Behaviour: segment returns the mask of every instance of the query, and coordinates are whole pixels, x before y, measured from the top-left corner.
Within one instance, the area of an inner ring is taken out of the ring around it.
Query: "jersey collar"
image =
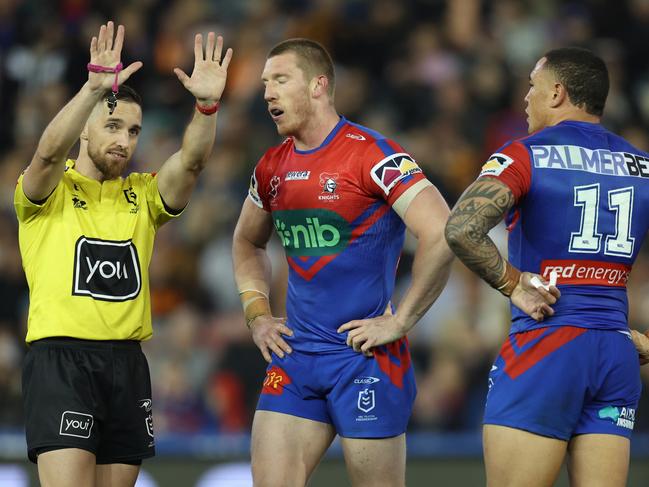
[[[343,125],[344,125],[348,122],[344,116],[340,116],[340,120],[319,146],[315,148],[307,150],[299,150],[294,147],[295,153],[300,154],[310,154],[315,152],[327,146],[339,132]]]

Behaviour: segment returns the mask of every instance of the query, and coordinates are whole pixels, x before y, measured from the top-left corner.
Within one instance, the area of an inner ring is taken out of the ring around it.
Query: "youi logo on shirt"
[[[338,214],[330,210],[315,209],[311,210],[286,210],[273,212],[273,217],[275,228],[288,256],[319,256],[337,254],[348,245],[351,234],[351,229],[348,222]]]
[[[90,296],[95,299],[110,301],[123,301],[134,299],[139,294],[141,287],[141,276],[139,260],[137,250],[132,241],[112,241],[93,239],[82,236],[76,241],[73,276],[73,295]]]

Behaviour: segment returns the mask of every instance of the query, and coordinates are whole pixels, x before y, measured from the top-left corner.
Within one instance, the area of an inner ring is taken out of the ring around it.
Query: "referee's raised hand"
[[[216,36],[214,32],[209,32],[204,50],[203,43],[203,37],[200,33],[195,35],[194,50],[195,59],[192,73],[189,77],[181,68],[175,68],[174,72],[187,90],[196,98],[198,102],[204,105],[212,104],[220,101],[227,80],[227,70],[234,51],[229,47],[222,58],[223,46],[223,36]]]
[[[117,77],[114,70],[121,61],[121,53],[123,45],[125,31],[124,26],[118,25],[116,33],[113,21],[108,21],[107,24],[103,24],[100,28],[98,35],[93,37],[90,44],[90,65],[95,66],[95,70],[89,68],[88,84],[91,89],[98,91],[106,90],[112,88],[117,79],[117,85],[124,83],[131,75],[142,67],[143,63],[139,61],[134,62],[122,69],[118,70]]]

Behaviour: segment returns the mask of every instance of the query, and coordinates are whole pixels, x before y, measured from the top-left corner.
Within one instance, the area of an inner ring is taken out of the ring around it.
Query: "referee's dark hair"
[[[118,94],[117,92],[116,97],[117,101],[125,101],[132,102],[138,104],[142,109],[142,99],[140,95],[131,87],[127,85],[123,84],[119,86]],[[108,89],[103,93],[102,99],[105,103],[112,94],[112,89]]]
[[[602,59],[591,51],[587,49],[575,47],[565,47],[548,51],[544,56],[547,60],[544,68],[553,71],[557,79],[566,89],[570,102],[577,107],[584,109],[587,113],[602,117],[609,88],[609,77],[606,65]]]

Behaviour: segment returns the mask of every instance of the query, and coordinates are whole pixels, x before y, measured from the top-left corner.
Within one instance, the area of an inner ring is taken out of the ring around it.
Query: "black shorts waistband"
[[[88,340],[69,337],[50,337],[38,340],[35,340],[27,345],[37,348],[51,346],[57,346],[71,347],[83,349],[105,350],[112,349],[122,349],[141,350],[140,341],[134,340]]]

